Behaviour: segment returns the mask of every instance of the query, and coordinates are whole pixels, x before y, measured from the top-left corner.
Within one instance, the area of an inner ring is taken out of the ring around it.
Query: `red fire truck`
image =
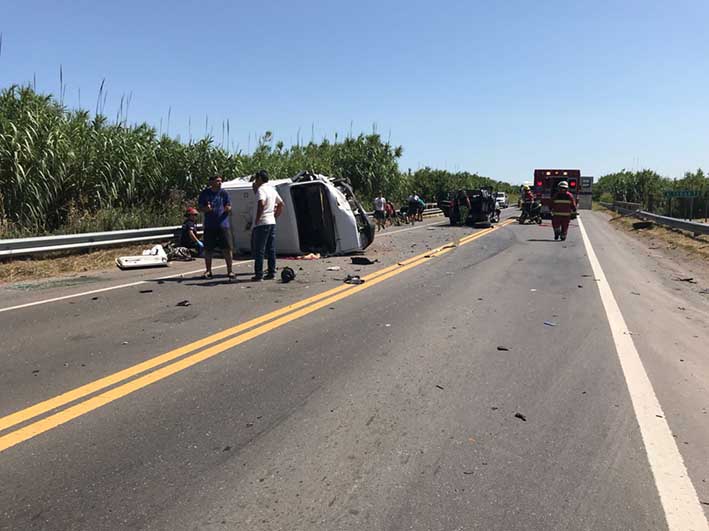
[[[567,181],[569,185],[569,191],[578,202],[581,172],[577,169],[534,169],[534,185],[533,190],[536,197],[541,201],[542,207],[542,216],[548,219],[551,215],[551,203],[553,195],[557,192],[558,183],[562,181]]]

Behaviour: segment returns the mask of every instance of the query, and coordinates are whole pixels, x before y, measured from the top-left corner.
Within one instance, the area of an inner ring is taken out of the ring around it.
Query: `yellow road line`
[[[149,370],[239,333],[258,325],[339,292],[352,289],[352,285],[344,284],[339,286],[258,317],[173,350],[61,394],[52,398],[6,416],[0,419],[0,432],[52,410],[138,375]],[[400,267],[396,264],[374,272],[364,277],[365,281]],[[404,265],[423,258],[425,253],[401,261]]]
[[[363,277],[366,283],[354,286],[346,285],[332,289],[208,337],[78,388],[0,419],[0,429],[10,427],[107,387],[167,362],[250,328],[245,332],[130,381],[45,418],[0,437],[0,452],[149,385],[190,367],[245,342],[352,295],[417,266],[433,257],[437,257],[452,251],[455,247],[449,244],[416,256]],[[496,229],[490,228],[466,237],[464,244],[479,238]]]

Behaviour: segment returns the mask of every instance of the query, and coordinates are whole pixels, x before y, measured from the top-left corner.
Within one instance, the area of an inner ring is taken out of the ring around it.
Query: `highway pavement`
[[[0,288],[0,529],[175,529],[324,530],[707,529],[709,422],[709,299],[697,286],[674,281],[635,240],[610,228],[602,214],[584,211],[566,242],[553,242],[551,226],[521,226],[508,219],[492,230],[449,227],[437,220],[380,234],[367,254],[376,264],[355,267],[348,257],[278,263],[296,268],[296,281],[251,283],[248,261],[238,266],[243,282],[231,285],[221,276],[209,282],[198,278],[199,263],[182,264],[168,271],[90,274],[83,279]],[[362,276],[363,285],[344,284],[347,274]]]

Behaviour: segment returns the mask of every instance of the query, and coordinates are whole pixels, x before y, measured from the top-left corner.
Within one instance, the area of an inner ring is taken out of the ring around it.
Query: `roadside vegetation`
[[[487,186],[510,193],[515,187],[467,172],[454,173],[428,168],[401,172],[398,163],[404,149],[385,141],[377,134],[364,134],[287,147],[270,132],[264,133],[252,153],[228,150],[209,136],[185,142],[160,133],[149,124],[129,124],[124,117],[123,100],[115,121],[111,121],[97,108],[95,114],[83,109],[68,109],[52,96],[38,93],[28,86],[12,86],[0,91],[0,238],[122,229],[179,224],[185,206],[192,204],[209,176],[218,173],[229,179],[251,174],[264,167],[276,178],[291,177],[304,169],[348,179],[365,205],[380,190],[397,202],[414,191],[433,202],[451,190]],[[106,96],[99,93],[99,102]]]
[[[625,170],[603,176],[593,186],[593,200],[606,202],[621,201],[641,204],[643,209],[656,213],[679,218],[689,218],[692,212],[694,218],[706,218],[709,212],[709,179],[701,168],[693,172],[686,172],[682,178],[674,179],[662,176],[651,170],[645,170],[633,172]],[[687,190],[697,192],[698,196],[691,201],[687,198],[675,198],[670,202],[665,195],[665,191],[678,191]]]

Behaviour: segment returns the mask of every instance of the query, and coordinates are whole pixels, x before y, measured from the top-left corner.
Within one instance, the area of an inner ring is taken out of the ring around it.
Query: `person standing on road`
[[[254,258],[254,272],[253,281],[271,280],[275,277],[276,269],[276,220],[281,214],[285,203],[272,185],[268,184],[269,176],[266,170],[261,170],[256,173],[253,188],[256,194],[256,209],[253,223],[252,236],[252,254]],[[268,261],[267,275],[263,276],[263,267],[264,255]]]
[[[409,196],[407,200],[407,223],[413,224],[417,219],[419,203],[419,195],[415,192]]]
[[[383,196],[382,192],[380,191],[378,196],[374,200],[374,216],[377,228],[377,232],[385,229],[386,217],[386,200]]]
[[[552,224],[554,231],[555,240],[566,240],[568,229],[572,214],[576,212],[576,203],[572,194],[568,190],[569,186],[567,181],[561,181],[558,185],[558,190],[552,200]]]
[[[229,221],[229,215],[231,211],[231,202],[228,193],[222,189],[222,177],[218,175],[210,177],[209,186],[200,193],[197,203],[204,214],[204,241],[205,271],[203,278],[212,279],[212,261],[214,250],[219,248],[222,252],[227,266],[227,274],[230,281],[234,280],[235,276],[232,270],[233,260],[232,261],[233,241]]]

